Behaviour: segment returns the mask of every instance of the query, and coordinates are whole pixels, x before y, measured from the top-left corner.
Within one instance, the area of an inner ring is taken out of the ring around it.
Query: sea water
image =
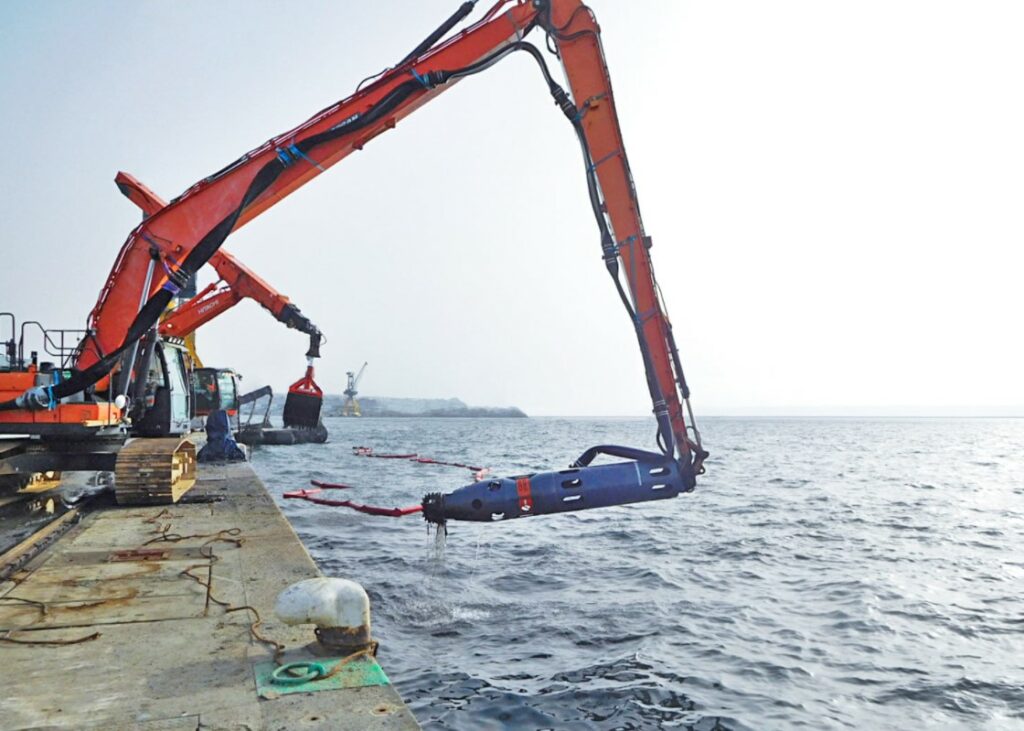
[[[451,523],[443,551],[420,517],[376,517],[289,500],[281,505],[325,574],[359,580],[371,596],[382,665],[426,729],[794,729],[1024,729],[1024,419],[774,419],[710,418],[700,424],[711,457],[696,492],[672,500],[499,523]],[[329,444],[256,448],[252,463],[275,495],[307,485],[310,478],[355,484],[351,499],[389,507],[418,503],[424,493],[450,490],[471,481],[468,470],[352,456],[356,444],[491,467],[498,476],[563,468],[587,446],[608,442],[653,449],[655,428],[649,419],[338,419],[328,419]]]

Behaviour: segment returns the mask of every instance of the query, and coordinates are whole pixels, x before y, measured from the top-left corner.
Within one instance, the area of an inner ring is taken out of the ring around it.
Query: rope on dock
[[[45,646],[59,646],[79,644],[97,639],[102,636],[100,632],[95,632],[89,635],[78,638],[67,640],[58,639],[54,640],[31,640],[13,637],[10,630],[0,637],[0,642],[4,642],[24,645]]]
[[[220,530],[215,533],[205,534],[198,534],[184,535],[169,533],[170,523],[160,531],[160,535],[142,544],[144,547],[159,542],[178,542],[189,539],[204,538],[209,538],[226,542],[233,542],[236,546],[240,546],[242,542],[242,538],[237,538],[241,533],[240,528],[232,528]]]
[[[213,593],[213,565],[221,559],[213,552],[213,544],[219,542],[225,542],[240,546],[243,539],[219,535],[235,529],[220,531],[199,547],[200,555],[209,559],[209,563],[191,565],[179,573],[192,579],[205,588],[206,592],[206,612],[211,601],[224,608],[226,613],[249,610],[255,618],[249,625],[250,635],[256,640],[273,649],[273,658],[276,664],[285,648],[283,644],[262,635],[259,630],[262,625],[262,617],[256,608],[248,604],[235,606],[228,602],[217,598]],[[207,568],[207,576],[205,580],[191,571],[201,568]]]
[[[58,646],[79,644],[97,639],[102,635],[98,632],[72,639],[51,639],[47,640],[35,639],[26,639],[14,636],[14,630],[8,630],[0,636],[0,642],[25,645]],[[47,603],[14,596],[7,595],[0,598],[0,602],[16,602],[27,605],[34,606],[39,612],[41,617],[45,617],[48,613],[49,606]]]
[[[274,670],[270,681],[284,685],[299,685],[325,679],[333,676],[349,663],[361,657],[376,657],[378,644],[375,640],[369,647],[365,647],[341,659],[328,671],[323,662],[303,661],[290,662],[279,666]]]
[[[241,529],[236,527],[219,530],[213,533],[184,535],[171,532],[172,522],[161,523],[162,519],[174,518],[173,514],[166,508],[142,522],[154,525],[154,532],[157,536],[143,543],[142,547],[161,542],[176,543],[191,539],[208,539],[198,547],[201,557],[208,559],[207,563],[194,564],[181,571],[179,575],[187,576],[205,588],[206,592],[204,614],[208,612],[211,602],[224,608],[225,612],[250,611],[255,618],[249,625],[249,632],[254,639],[273,649],[274,662],[278,662],[285,648],[283,644],[262,635],[259,631],[263,621],[258,610],[250,605],[235,606],[213,595],[213,565],[221,558],[214,553],[213,545],[219,542],[229,543],[237,547],[242,545]],[[95,640],[102,636],[99,632],[72,639],[28,639],[14,635],[15,630],[8,630],[0,634],[0,642],[25,645],[55,646],[72,645]],[[0,602],[14,602],[35,607],[42,618],[48,615],[49,607],[47,603],[15,596],[0,596]],[[194,569],[207,569],[206,579],[193,573]],[[83,606],[102,606],[104,600],[78,605]]]
[[[199,547],[199,554],[209,562],[190,565],[178,573],[195,581],[205,588],[205,604],[204,615],[208,613],[211,602],[220,606],[228,613],[239,611],[250,611],[255,618],[249,625],[250,635],[257,641],[272,648],[274,662],[278,663],[285,648],[283,644],[262,635],[259,630],[262,625],[262,618],[258,610],[250,605],[235,606],[215,596],[213,592],[213,565],[221,558],[214,553],[213,545],[219,542],[228,543],[240,548],[244,541],[240,528],[234,527],[220,530],[213,533],[183,535],[170,532],[173,523],[160,524],[160,519],[174,517],[167,508],[142,522],[155,525],[154,532],[159,535],[141,545],[145,546],[160,542],[170,542],[175,543],[190,539],[207,538]],[[197,569],[207,569],[206,579],[192,572]]]

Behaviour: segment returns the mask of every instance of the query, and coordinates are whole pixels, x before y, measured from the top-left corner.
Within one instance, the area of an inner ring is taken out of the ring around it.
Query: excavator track
[[[186,437],[132,439],[119,452],[116,463],[114,489],[117,502],[122,505],[158,504],[169,504],[177,502],[196,482],[196,451],[194,443]]]

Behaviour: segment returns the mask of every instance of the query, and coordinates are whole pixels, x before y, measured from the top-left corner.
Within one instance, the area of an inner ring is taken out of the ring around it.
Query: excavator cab
[[[190,431],[194,400],[190,362],[185,344],[178,341],[161,338],[144,346],[142,359],[136,364],[134,381],[132,385],[132,405],[130,413],[132,417],[133,433],[139,436],[158,437],[186,434]]]
[[[195,407],[194,412],[195,417],[205,419],[212,411],[225,410],[233,427],[237,428],[239,408],[239,383],[241,376],[232,369],[204,367],[193,370],[192,381]]]

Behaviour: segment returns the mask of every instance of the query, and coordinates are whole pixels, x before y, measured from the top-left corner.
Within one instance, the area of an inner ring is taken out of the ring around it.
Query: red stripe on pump
[[[528,513],[532,511],[533,504],[532,501],[530,479],[529,477],[521,477],[516,480],[516,487],[519,500],[519,509],[521,512]]]

